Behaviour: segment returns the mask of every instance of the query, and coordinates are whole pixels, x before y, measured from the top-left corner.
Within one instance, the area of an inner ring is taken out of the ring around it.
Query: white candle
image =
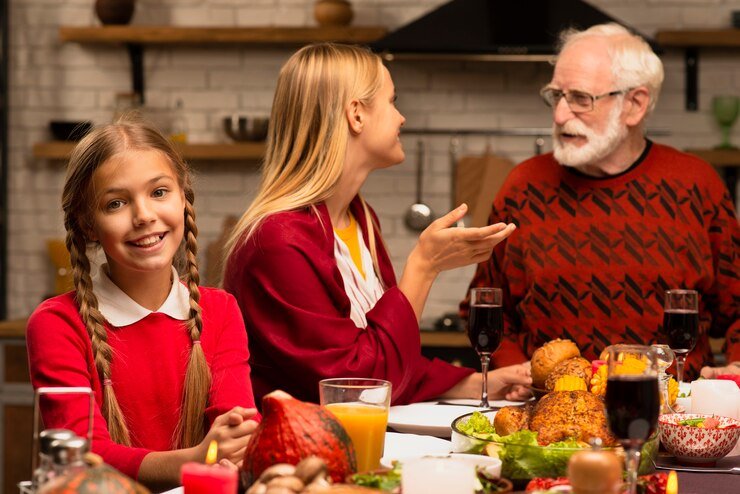
[[[443,492],[447,494],[472,494],[475,490],[476,483],[475,466],[465,461],[457,460],[453,458],[420,458],[404,462],[402,470],[402,493],[407,494],[428,494],[434,492]]]

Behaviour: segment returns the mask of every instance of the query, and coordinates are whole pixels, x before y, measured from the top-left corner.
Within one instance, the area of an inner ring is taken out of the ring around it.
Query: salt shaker
[[[51,454],[54,472],[55,476],[59,476],[77,473],[86,469],[87,467],[84,461],[84,456],[89,450],[89,446],[88,441],[78,436],[54,441],[51,445]]]
[[[58,440],[65,440],[77,437],[72,431],[65,429],[47,429],[39,433],[39,462],[38,467],[34,470],[32,480],[32,486],[34,491],[53,478],[54,474],[51,453],[51,447],[52,443]]]

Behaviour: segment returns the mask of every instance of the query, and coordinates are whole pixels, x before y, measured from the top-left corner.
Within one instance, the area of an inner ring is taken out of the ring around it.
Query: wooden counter
[[[25,335],[27,320],[28,319],[24,318],[23,319],[5,320],[0,321],[0,339],[25,339]]]

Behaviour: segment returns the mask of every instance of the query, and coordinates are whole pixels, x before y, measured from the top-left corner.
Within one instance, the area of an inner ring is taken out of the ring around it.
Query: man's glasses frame
[[[594,110],[595,101],[605,98],[628,93],[632,88],[621,90],[617,90],[598,95],[592,95],[584,91],[575,90],[571,91],[564,91],[550,87],[545,87],[540,91],[540,95],[548,107],[555,108],[559,102],[561,98],[565,98],[566,102],[573,113],[586,113]]]

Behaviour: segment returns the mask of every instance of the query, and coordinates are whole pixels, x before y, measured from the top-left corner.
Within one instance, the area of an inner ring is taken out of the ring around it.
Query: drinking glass
[[[675,355],[668,345],[662,344],[654,344],[650,346],[654,351],[656,355],[656,361],[658,366],[661,403],[660,414],[676,413],[670,404],[670,398],[668,390],[668,384],[671,377],[666,371],[673,363],[675,359]]]
[[[480,357],[482,373],[482,386],[481,401],[479,407],[484,408],[489,408],[487,385],[487,376],[491,353],[496,351],[501,342],[503,334],[503,317],[502,292],[501,288],[482,287],[470,289],[470,306],[468,330],[468,337],[473,347]]]
[[[722,131],[722,143],[716,146],[717,149],[734,149],[730,142],[730,131],[737,118],[740,113],[740,98],[736,96],[715,96],[712,100],[712,113],[720,127]]]
[[[319,384],[320,404],[336,416],[352,440],[356,455],[358,472],[370,471],[379,468],[384,447],[385,435],[391,398],[391,382],[378,379],[350,378],[323,379]]]
[[[606,404],[608,424],[611,431],[626,451],[627,493],[635,494],[641,447],[656,430],[657,426],[660,406],[658,383],[658,366],[654,350],[647,346],[635,345],[614,345],[608,348],[608,373],[606,393]]]
[[[663,330],[667,337],[669,346],[675,353],[677,369],[677,379],[679,386],[683,379],[683,373],[685,360],[688,353],[693,350],[697,342],[699,322],[698,311],[698,294],[696,290],[674,289],[665,291]]]

